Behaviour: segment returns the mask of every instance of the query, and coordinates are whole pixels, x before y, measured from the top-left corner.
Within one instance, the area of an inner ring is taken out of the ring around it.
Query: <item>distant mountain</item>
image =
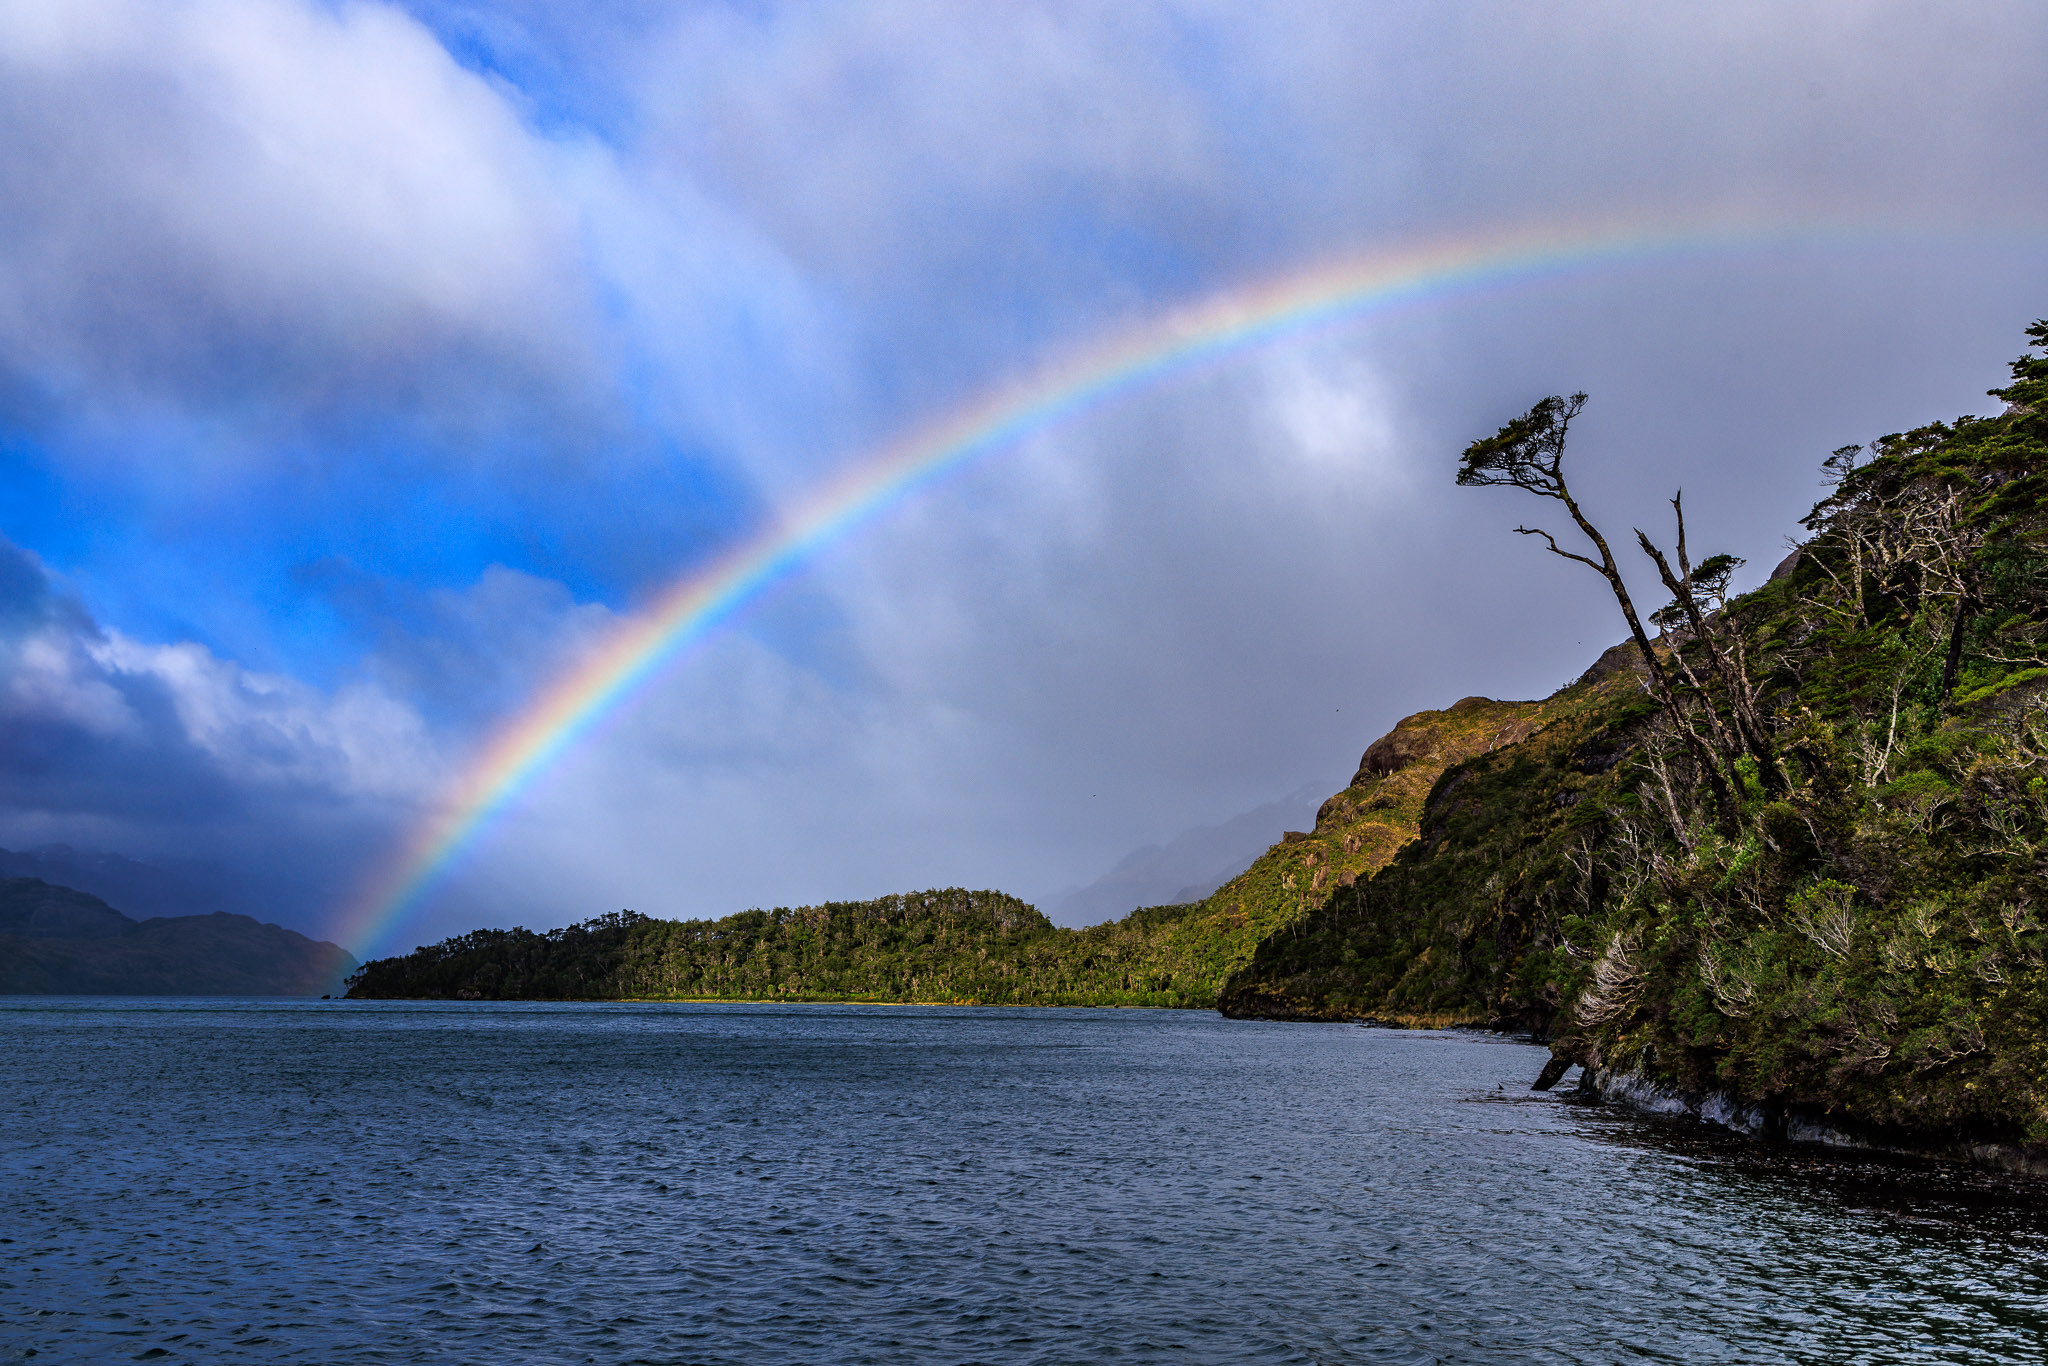
[[[333,991],[358,964],[339,946],[245,916],[221,912],[135,921],[93,895],[33,877],[0,878],[0,994],[171,995],[315,995]]]
[[[121,936],[136,928],[136,922],[96,897],[65,886],[52,885],[35,878],[7,878],[0,881],[0,935],[37,940],[95,941]]]
[[[1290,828],[1307,828],[1327,794],[1326,785],[1309,784],[1288,795],[1220,823],[1189,830],[1163,845],[1147,845],[1128,854],[1095,882],[1055,895],[1046,908],[1052,921],[1067,926],[1089,925],[1121,917],[1135,908],[1200,901],[1245,870]]]
[[[35,878],[62,887],[87,892],[142,918],[187,916],[223,911],[248,914],[263,909],[256,900],[235,894],[232,878],[198,864],[147,862],[114,853],[80,849],[64,844],[51,844],[24,851],[0,849],[0,878]]]

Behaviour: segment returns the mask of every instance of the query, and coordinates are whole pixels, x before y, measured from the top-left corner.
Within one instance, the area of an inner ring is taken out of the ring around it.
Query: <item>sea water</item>
[[[2048,1358],[2048,1213],[2029,1188],[1932,1168],[1772,1149],[1528,1090],[1544,1051],[1502,1037],[1227,1021],[1202,1012],[882,1007],[0,999],[0,1362],[918,1363],[923,1362],[2039,1362]]]

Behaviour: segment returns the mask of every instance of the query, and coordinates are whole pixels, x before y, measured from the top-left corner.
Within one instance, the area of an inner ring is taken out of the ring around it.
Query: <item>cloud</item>
[[[1404,424],[1395,391],[1355,341],[1348,345],[1302,345],[1261,359],[1273,424],[1284,440],[1273,444],[1296,455],[1301,481],[1322,492],[1330,487],[1363,484],[1379,496],[1396,492],[1413,472],[1400,462],[1400,433]]]
[[[415,712],[375,689],[350,685],[327,697],[290,678],[252,673],[190,643],[147,645],[110,631],[99,642],[68,652],[61,689],[84,689],[96,699],[148,695],[174,727],[151,736],[144,709],[130,703],[120,710],[117,726],[97,728],[102,736],[182,747],[237,786],[250,789],[313,789],[341,796],[380,799],[416,796],[434,770],[426,758],[432,751]],[[47,656],[58,658],[61,642]]]
[[[0,540],[0,784],[0,842],[16,848],[52,842],[230,863],[234,874],[268,890],[291,886],[270,913],[302,926],[318,926],[330,908],[318,884],[337,864],[357,860],[395,810],[411,809],[438,782],[445,760],[416,710],[374,685],[354,684],[325,693],[289,677],[250,671],[190,643],[152,644],[103,628],[26,551]]]
[[[559,163],[573,152],[537,143],[496,88],[455,64],[426,29],[383,5],[313,6],[282,0],[209,0],[169,7],[126,0],[83,0],[76,4],[6,3],[0,13],[0,197],[12,206],[0,222],[0,365],[51,422],[92,421],[88,409],[167,414],[249,448],[305,436],[309,421],[426,410],[462,428],[506,402],[493,392],[527,385],[599,384],[574,208],[559,189]]]
[[[458,587],[422,587],[370,574],[343,561],[310,565],[301,576],[361,636],[374,642],[361,663],[361,672],[385,694],[405,698],[437,721],[443,732],[457,735],[517,711],[540,683],[570,668],[620,624],[620,614],[602,604],[578,601],[565,585],[493,563],[471,582]]]
[[[779,235],[797,260],[853,289],[878,262],[875,247],[884,239],[923,250],[925,266],[941,275],[970,243],[1009,264],[1003,276],[976,282],[981,290],[1017,283],[1040,267],[1059,269],[1087,260],[1033,234],[1041,215],[1017,215],[1020,193],[1062,187],[1070,197],[1056,211],[1117,209],[1126,221],[1159,229],[1155,214],[1178,214],[1189,195],[1206,199],[1217,150],[1197,72],[1185,66],[1171,7],[1133,6],[1114,12],[1026,5],[979,11],[916,0],[849,9],[798,7],[756,11],[706,6],[686,11],[631,69],[651,121],[644,153],[658,164],[685,168]]]

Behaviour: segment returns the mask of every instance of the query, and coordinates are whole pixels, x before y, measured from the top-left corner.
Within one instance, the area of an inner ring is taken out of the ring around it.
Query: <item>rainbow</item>
[[[1723,220],[1710,223],[1556,228],[1438,242],[1325,264],[1205,298],[1048,364],[911,432],[858,462],[738,547],[665,588],[486,741],[438,806],[342,916],[335,937],[369,954],[497,815],[653,674],[825,549],[961,467],[1174,374],[1323,326],[1529,282],[1717,250],[1835,241],[1867,235],[1839,227]]]

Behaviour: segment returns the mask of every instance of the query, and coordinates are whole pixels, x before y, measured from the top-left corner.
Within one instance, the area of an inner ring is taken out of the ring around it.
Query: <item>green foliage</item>
[[[1457,482],[1462,486],[1514,486],[1549,497],[1562,497],[1560,468],[1569,426],[1583,409],[1588,396],[1580,392],[1568,398],[1554,395],[1540,400],[1528,412],[1504,425],[1494,436],[1472,442],[1462,456]]]
[[[1695,747],[1680,743],[1679,726],[1727,725],[1744,699],[1698,669],[1676,716],[1635,693],[1594,699],[1568,722],[1445,772],[1428,799],[1419,839],[1370,881],[1338,890],[1287,933],[1268,940],[1223,990],[1224,1009],[1249,1014],[1480,1019],[1553,1031],[1559,1052],[1590,1065],[1638,1070],[1659,1083],[1878,1128],[2048,1140],[2048,935],[2037,915],[2048,885],[2048,356],[2015,362],[2004,414],[1935,425],[1834,452],[1824,465],[1835,486],[1805,522],[1812,535],[1785,576],[1728,605],[1711,627],[1751,679],[1757,744],[1729,767],[1739,788],[1732,811],[1709,800]],[[1681,631],[1664,642],[1677,671],[1704,646]],[[2048,347],[2048,322],[2028,334]]]
[[[961,1002],[1004,1004],[1204,1007],[1213,1004],[1217,983],[1250,951],[1223,928],[1204,921],[1193,905],[1143,908],[1119,921],[1078,931],[1057,928],[1035,909],[1003,893],[948,889],[855,902],[747,911],[713,921],[664,922],[625,911],[543,934],[522,930],[482,930],[365,965],[348,983],[351,997],[457,999],[626,999]]]
[[[1976,685],[1960,692],[1953,698],[1955,706],[1966,707],[1998,697],[2021,685],[2031,683],[2048,676],[2048,668],[2029,667],[1995,675],[1988,682],[1976,683],[1974,679],[1968,680]]]

